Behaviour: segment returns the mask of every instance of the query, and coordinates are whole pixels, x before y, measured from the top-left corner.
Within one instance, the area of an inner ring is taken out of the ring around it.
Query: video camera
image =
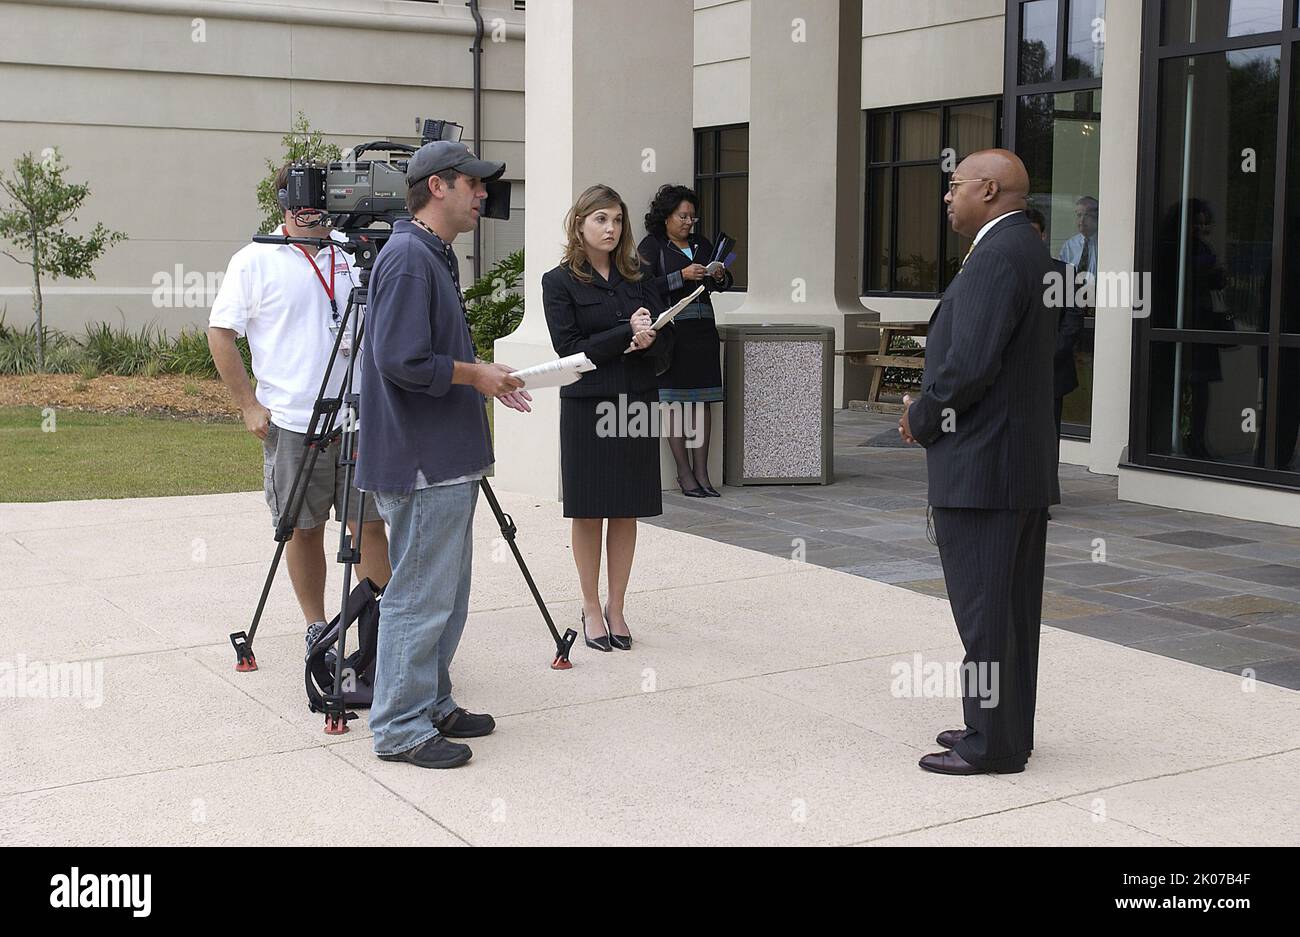
[[[407,158],[416,152],[416,146],[383,140],[356,145],[343,160],[326,165],[304,164],[291,167],[286,187],[280,192],[280,203],[285,210],[313,209],[325,212],[333,228],[346,233],[368,228],[377,223],[391,225],[397,220],[409,217],[405,207]],[[509,218],[510,182],[498,180],[485,183],[488,193],[481,213],[483,217],[505,220]],[[439,140],[459,141],[463,128],[452,121],[426,119],[417,121],[422,145]],[[387,154],[385,159],[361,159],[371,151]]]

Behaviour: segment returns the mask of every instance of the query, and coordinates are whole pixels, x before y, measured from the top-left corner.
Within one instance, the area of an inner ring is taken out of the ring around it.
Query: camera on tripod
[[[419,147],[383,140],[356,145],[344,159],[327,165],[305,164],[291,166],[282,202],[284,209],[292,211],[308,209],[326,212],[331,227],[346,233],[366,228],[377,223],[391,225],[397,220],[409,217],[406,207],[406,175],[409,158]],[[488,194],[481,213],[483,217],[505,220],[509,217],[510,181],[496,180],[485,184]],[[441,140],[459,141],[463,128],[451,120],[417,119],[422,145]],[[383,153],[386,159],[362,159],[369,153]],[[358,254],[357,266],[367,267]]]

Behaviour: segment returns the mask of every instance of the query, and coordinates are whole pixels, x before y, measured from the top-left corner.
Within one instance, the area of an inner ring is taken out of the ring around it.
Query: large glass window
[[[868,155],[863,284],[866,293],[891,293],[932,297],[943,293],[971,242],[952,231],[947,223],[944,202],[948,175],[967,154],[999,145],[999,101],[986,99],[871,112],[867,121]]]
[[[1008,145],[1022,158],[1030,175],[1029,216],[1042,226],[1043,241],[1052,256],[1096,277],[1098,271],[1101,111],[1105,34],[1105,0],[1011,0],[1008,5],[1008,48],[1016,48],[1016,59],[1008,64],[1007,109],[1014,115],[1008,130]],[[1058,362],[1058,387],[1076,386],[1061,399],[1062,435],[1086,438],[1090,435],[1095,317],[1092,310],[1085,310],[1082,329],[1074,339],[1072,367],[1067,356]],[[1073,315],[1062,314],[1060,326],[1064,338],[1077,331]]]
[[[1148,5],[1147,35],[1160,40],[1144,62],[1142,151],[1145,161],[1138,266],[1151,272],[1151,316],[1138,324],[1130,458],[1141,464],[1292,485],[1300,484],[1300,317],[1293,311],[1300,300],[1300,273],[1291,259],[1300,248],[1300,158],[1295,153],[1296,129],[1288,142],[1279,129],[1294,124],[1294,107],[1300,103],[1300,81],[1292,64],[1300,39],[1290,11],[1284,25],[1282,0],[1166,0]],[[1290,89],[1281,85],[1288,68],[1293,76]]]
[[[744,290],[747,286],[749,130],[747,124],[737,126],[700,129],[695,132],[695,148],[696,166],[694,188],[700,199],[698,230],[715,242],[720,231],[736,239],[736,259],[731,268],[736,290]]]

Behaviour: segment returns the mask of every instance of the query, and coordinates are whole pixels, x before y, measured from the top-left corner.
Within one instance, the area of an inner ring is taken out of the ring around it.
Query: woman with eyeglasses
[[[644,218],[647,234],[638,247],[648,276],[663,296],[666,306],[674,305],[704,282],[705,290],[675,318],[676,338],[671,364],[659,381],[659,402],[680,405],[667,408],[669,444],[675,461],[679,488],[686,497],[721,497],[711,483],[708,468],[713,403],[723,401],[718,333],[709,294],[731,288],[734,279],[724,267],[710,275],[706,269],[714,249],[710,240],[694,231],[698,217],[698,197],[686,186],[667,184],[659,188]],[[688,406],[694,419],[688,437],[685,417]]]

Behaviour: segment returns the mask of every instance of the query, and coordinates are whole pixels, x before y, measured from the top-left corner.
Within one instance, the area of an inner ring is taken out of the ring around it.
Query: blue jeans
[[[470,598],[473,520],[479,483],[468,483],[419,489],[407,494],[373,493],[381,516],[390,526],[388,551],[393,575],[382,597],[375,677],[375,692],[369,720],[376,755],[404,752],[439,734],[434,724],[455,710],[449,668],[464,629]]]

